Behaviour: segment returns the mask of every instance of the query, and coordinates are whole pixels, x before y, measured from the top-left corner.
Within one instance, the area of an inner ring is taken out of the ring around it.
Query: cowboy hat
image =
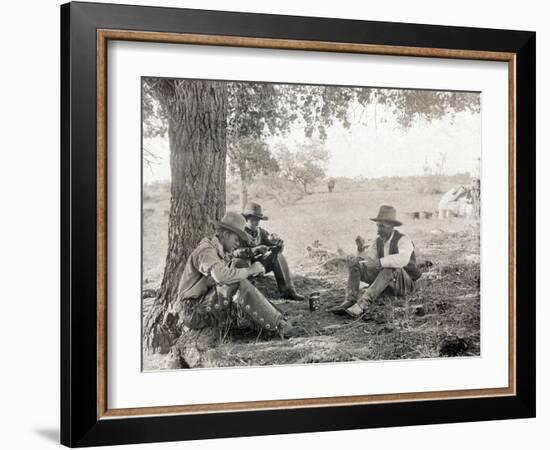
[[[242,215],[246,218],[249,216],[253,216],[256,217],[261,220],[268,220],[268,217],[263,215],[262,212],[262,208],[260,204],[254,202],[250,202],[245,205]]]
[[[245,228],[246,222],[242,215],[236,212],[228,211],[222,218],[220,221],[210,220],[218,229],[221,228],[233,232],[239,236],[243,241],[248,242],[250,236],[246,233]]]
[[[382,205],[379,210],[377,218],[371,218],[372,221],[377,222],[381,222],[388,223],[394,226],[399,226],[403,223],[397,220],[396,219],[396,209],[392,206],[386,205]]]

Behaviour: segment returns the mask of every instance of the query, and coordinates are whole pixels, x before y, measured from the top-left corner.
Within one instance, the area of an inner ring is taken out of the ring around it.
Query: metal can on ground
[[[319,311],[321,306],[320,293],[318,292],[314,292],[309,295],[309,308],[311,312],[318,311]]]

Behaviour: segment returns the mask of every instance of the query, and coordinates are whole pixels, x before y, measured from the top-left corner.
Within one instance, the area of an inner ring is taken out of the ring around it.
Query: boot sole
[[[325,312],[330,312],[336,315],[342,316],[346,314],[346,313],[345,309],[341,309],[339,310],[328,310]]]

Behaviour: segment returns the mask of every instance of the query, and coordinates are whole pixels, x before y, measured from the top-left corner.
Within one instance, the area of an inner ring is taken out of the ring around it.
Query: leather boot
[[[340,304],[326,309],[326,312],[331,312],[338,315],[343,315],[345,314],[347,309],[354,305],[354,302],[350,300],[345,300]]]
[[[297,301],[302,301],[306,298],[297,292],[292,279],[287,261],[283,254],[279,252],[274,261],[273,270],[277,283],[279,291],[284,299],[285,298]]]
[[[372,302],[372,298],[368,295],[368,290],[363,297],[352,306],[346,309],[344,312],[353,318],[358,318],[364,315],[369,308],[369,304]]]
[[[357,303],[352,306],[346,309],[345,312],[347,314],[353,318],[358,318],[363,315],[364,311],[362,307]]]
[[[347,285],[346,289],[345,300],[341,304],[327,309],[326,312],[331,312],[338,315],[342,315],[346,314],[348,309],[354,306],[358,299],[360,286],[361,276],[359,260],[355,260],[349,267],[349,272]]]
[[[292,300],[297,301],[301,301],[305,300],[305,296],[297,292],[295,288],[293,287],[285,294],[283,294],[283,297]]]
[[[300,336],[301,333],[299,328],[293,324],[290,320],[282,319],[279,324],[278,329],[279,335],[282,339],[295,337]]]

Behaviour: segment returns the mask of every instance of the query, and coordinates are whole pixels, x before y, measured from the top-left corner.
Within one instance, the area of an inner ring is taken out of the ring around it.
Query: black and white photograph
[[[253,366],[480,357],[480,221],[483,184],[481,169],[481,92],[384,87],[269,83],[264,82],[141,77],[142,123],[142,371]]]

